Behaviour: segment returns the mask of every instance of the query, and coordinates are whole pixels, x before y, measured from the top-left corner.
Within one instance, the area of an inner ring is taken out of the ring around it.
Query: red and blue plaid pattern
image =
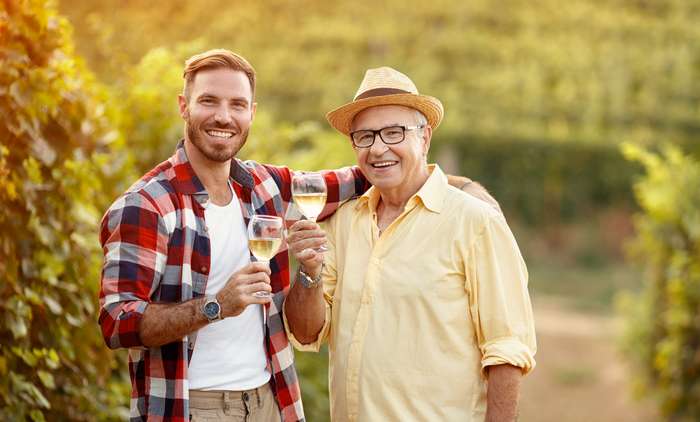
[[[102,220],[100,239],[105,254],[101,280],[99,321],[106,344],[111,348],[129,348],[129,368],[132,384],[131,421],[185,421],[189,419],[187,367],[196,339],[196,332],[179,341],[158,347],[144,348],[138,333],[139,322],[149,302],[178,303],[204,295],[210,264],[210,244],[203,215],[209,196],[188,161],[181,141],[175,154],[145,175],[111,205]],[[285,333],[281,314],[283,302],[290,288],[288,247],[284,243],[280,251],[270,263],[273,300],[267,307],[266,334],[266,348],[272,376],[272,383],[283,421],[304,421],[304,416],[299,385],[294,365],[294,355]],[[230,178],[240,202],[246,225],[252,214],[284,216],[290,223],[300,218],[296,207],[291,206],[291,171],[286,168],[233,160]],[[369,185],[356,167],[324,172],[328,190],[328,200],[323,214],[329,215],[343,202],[364,192]]]

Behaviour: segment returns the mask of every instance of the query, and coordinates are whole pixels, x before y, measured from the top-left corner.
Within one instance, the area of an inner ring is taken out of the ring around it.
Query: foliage
[[[474,139],[464,142],[449,139],[445,140],[450,155],[455,154],[459,166],[457,171],[481,182],[493,192],[507,214],[535,226],[571,221],[590,219],[602,209],[611,208],[632,208],[634,204],[630,189],[633,179],[640,171],[639,166],[624,159],[617,148],[607,145],[576,144],[558,143],[554,144],[540,141],[516,141],[501,139]],[[438,157],[445,155],[444,150]]]
[[[103,343],[95,322],[100,260],[96,229],[102,211],[126,175],[122,172],[123,156],[108,153],[118,151],[122,142],[108,124],[112,117],[105,93],[74,54],[68,22],[57,16],[54,8],[39,0],[2,0],[0,6],[0,126],[0,315],[0,420],[104,420],[121,419],[128,394],[121,371],[112,376],[116,361]]]
[[[681,0],[604,0],[540,1],[504,0],[495,8],[490,0],[441,0],[421,2],[359,0],[239,1],[209,0],[203,8],[201,3],[182,0],[160,2],[156,8],[147,0],[120,1],[62,0],[62,10],[76,23],[78,48],[106,81],[122,80],[123,73],[151,50],[199,39],[204,47],[225,47],[244,54],[259,71],[259,106],[277,121],[316,121],[325,125],[323,114],[351,99],[366,68],[382,65],[394,66],[411,76],[421,90],[443,100],[447,114],[440,132],[464,140],[475,138],[533,139],[566,143],[583,142],[605,144],[631,141],[650,144],[659,139],[697,139],[700,81],[697,76],[700,62],[700,2]]]
[[[649,276],[641,300],[628,296],[625,303],[629,318],[627,332],[626,352],[632,357],[643,375],[642,386],[648,391],[654,392],[660,401],[662,411],[673,421],[695,421],[700,419],[700,161],[682,154],[677,148],[667,147],[661,156],[627,144],[624,152],[627,157],[642,163],[646,170],[646,176],[635,185],[635,194],[643,210],[636,220],[638,234],[634,250],[647,267]]]

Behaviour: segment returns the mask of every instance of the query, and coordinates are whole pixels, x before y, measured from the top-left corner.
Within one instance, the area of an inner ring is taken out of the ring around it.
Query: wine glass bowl
[[[327,197],[327,189],[324,177],[319,173],[296,173],[292,179],[292,195],[295,203],[305,217],[310,220],[315,222],[318,216],[322,211],[325,205]]]
[[[248,226],[248,241],[250,250],[258,262],[263,262],[268,263],[277,253],[281,245],[284,229],[284,223],[282,218],[276,216],[260,215],[253,215],[250,220]],[[269,293],[261,291],[252,295],[259,297],[268,297]]]

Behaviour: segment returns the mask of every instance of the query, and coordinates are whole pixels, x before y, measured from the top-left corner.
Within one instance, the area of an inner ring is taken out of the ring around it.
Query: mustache
[[[233,131],[237,133],[240,133],[240,129],[237,125],[233,124],[219,124],[215,125],[202,125],[200,128],[205,131],[210,130],[224,130]]]

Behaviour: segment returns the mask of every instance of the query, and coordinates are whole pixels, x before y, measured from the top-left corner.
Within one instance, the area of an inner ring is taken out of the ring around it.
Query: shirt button
[[[203,273],[207,273],[208,269],[208,267],[206,266],[202,266],[200,270],[202,270],[199,272]]]
[[[204,226],[204,231],[207,232],[208,232],[208,226]]]

